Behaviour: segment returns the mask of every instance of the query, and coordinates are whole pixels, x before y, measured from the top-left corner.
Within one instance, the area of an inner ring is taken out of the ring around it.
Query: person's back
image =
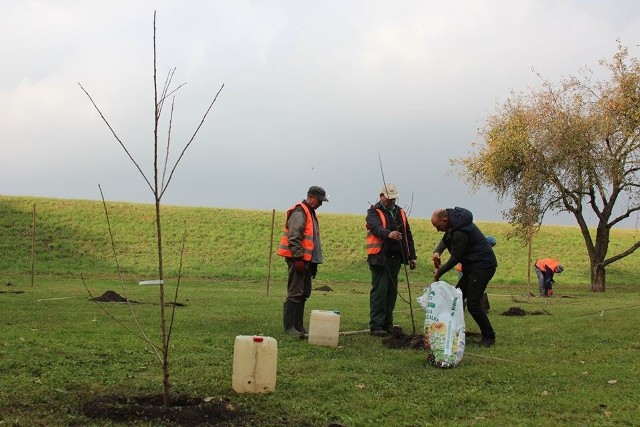
[[[457,285],[467,302],[467,309],[480,328],[482,337],[479,345],[488,347],[495,343],[495,333],[481,301],[486,289],[487,285],[495,273],[497,266],[497,260],[489,243],[484,235],[473,221],[473,215],[469,210],[459,207],[449,209],[439,209],[434,212],[431,219],[433,226],[444,235],[434,251],[433,258],[435,268],[434,273],[434,280],[438,280],[445,273],[459,263],[461,264],[463,273]],[[450,257],[445,264],[441,265],[440,255],[445,248],[449,251]]]
[[[538,286],[541,297],[548,297],[553,295],[554,274],[562,272],[564,268],[559,261],[553,258],[543,258],[537,260],[533,266],[538,278]]]

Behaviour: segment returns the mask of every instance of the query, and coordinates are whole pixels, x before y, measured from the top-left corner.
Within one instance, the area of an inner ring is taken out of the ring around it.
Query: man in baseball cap
[[[308,195],[316,197],[319,200],[323,202],[329,202],[328,197],[325,190],[321,187],[317,186],[311,186],[308,191]]]
[[[312,186],[308,189],[307,197],[287,210],[285,218],[285,226],[277,254],[285,258],[288,270],[287,295],[283,308],[283,325],[286,333],[293,336],[301,336],[308,333],[303,324],[305,305],[312,292],[312,281],[316,276],[318,267],[323,261],[323,256],[316,210],[325,202],[329,202],[326,192],[322,187]]]

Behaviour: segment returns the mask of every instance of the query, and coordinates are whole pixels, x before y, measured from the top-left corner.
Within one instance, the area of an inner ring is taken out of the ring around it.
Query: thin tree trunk
[[[165,309],[164,286],[163,261],[162,231],[161,224],[160,200],[156,198],[156,218],[157,232],[158,254],[158,268],[160,283],[160,304],[162,340],[163,358],[162,362],[163,378],[163,404],[166,408],[169,404],[170,392],[169,367],[168,364],[169,354]]]
[[[34,287],[35,264],[35,253],[36,231],[36,206],[34,203],[33,207],[32,218],[32,231],[31,254],[31,286]]]

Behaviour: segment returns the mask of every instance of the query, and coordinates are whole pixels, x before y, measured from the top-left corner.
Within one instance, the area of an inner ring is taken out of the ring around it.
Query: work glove
[[[309,271],[311,276],[311,278],[315,278],[317,273],[318,265],[319,264],[314,263],[310,263],[309,267]]]
[[[294,268],[296,272],[300,272],[300,273],[305,271],[305,265],[304,261],[300,258],[296,258],[295,260],[294,258]]]

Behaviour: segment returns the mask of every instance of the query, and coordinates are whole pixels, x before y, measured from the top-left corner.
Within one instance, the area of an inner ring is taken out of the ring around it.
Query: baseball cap
[[[328,197],[325,190],[321,187],[317,186],[311,186],[308,191],[308,194],[318,198],[318,200],[325,202],[329,202]]]
[[[389,183],[384,185],[383,185],[380,191],[380,193],[385,195],[386,198],[391,199],[396,199],[400,196],[399,195],[397,188],[398,187],[394,184]]]

